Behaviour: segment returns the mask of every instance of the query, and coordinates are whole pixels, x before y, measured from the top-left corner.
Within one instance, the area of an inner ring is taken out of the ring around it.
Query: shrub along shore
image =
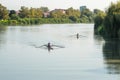
[[[67,18],[66,19],[64,18],[23,18],[25,19],[11,20],[0,20],[0,25],[32,25],[45,24],[58,24],[71,23],[83,23],[80,19],[76,21],[73,21]],[[89,23],[88,21],[87,23]]]

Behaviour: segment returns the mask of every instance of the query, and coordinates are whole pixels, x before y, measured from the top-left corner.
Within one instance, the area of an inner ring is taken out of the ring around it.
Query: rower
[[[48,51],[53,50],[52,45],[51,46],[50,41],[47,45]]]
[[[76,37],[77,35],[77,40],[79,37],[79,33],[77,33]]]

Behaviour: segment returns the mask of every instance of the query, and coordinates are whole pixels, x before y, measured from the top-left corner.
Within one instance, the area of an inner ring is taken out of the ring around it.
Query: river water
[[[110,41],[106,42],[99,36],[93,34],[94,32],[93,28],[94,24],[45,24],[43,25],[21,26],[14,26],[0,27],[0,80],[120,80],[120,42],[118,41]],[[46,44],[50,42],[53,45],[57,45],[57,47],[53,46],[53,50],[48,51],[48,49],[44,47],[39,47]],[[78,32],[80,34],[79,38],[75,37]]]

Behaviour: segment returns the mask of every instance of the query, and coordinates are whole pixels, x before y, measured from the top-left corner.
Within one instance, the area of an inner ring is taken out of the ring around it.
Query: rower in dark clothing
[[[47,45],[48,51],[53,50],[52,45],[51,46],[50,41]]]
[[[77,33],[76,37],[77,35],[77,40],[79,37],[79,33]]]

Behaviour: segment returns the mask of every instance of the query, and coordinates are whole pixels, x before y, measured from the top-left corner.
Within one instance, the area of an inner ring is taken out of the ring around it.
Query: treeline
[[[73,7],[66,9],[55,9],[51,11],[49,11],[48,7],[32,8],[32,7],[30,8],[23,6],[20,8],[21,9],[17,11],[13,10],[9,10],[4,6],[1,4],[0,5],[0,24],[3,25],[21,25],[36,24],[55,23],[92,23],[94,22],[94,18],[96,14],[97,13],[95,13],[91,11],[87,8],[81,11],[76,9],[71,8]]]
[[[116,3],[111,3],[111,4],[108,9],[107,9],[105,13],[104,12],[100,12],[102,13],[98,15],[95,19],[95,28],[94,26],[95,29],[94,30],[95,34],[99,34],[103,36],[106,40],[107,38],[112,39],[120,39],[120,0]]]

